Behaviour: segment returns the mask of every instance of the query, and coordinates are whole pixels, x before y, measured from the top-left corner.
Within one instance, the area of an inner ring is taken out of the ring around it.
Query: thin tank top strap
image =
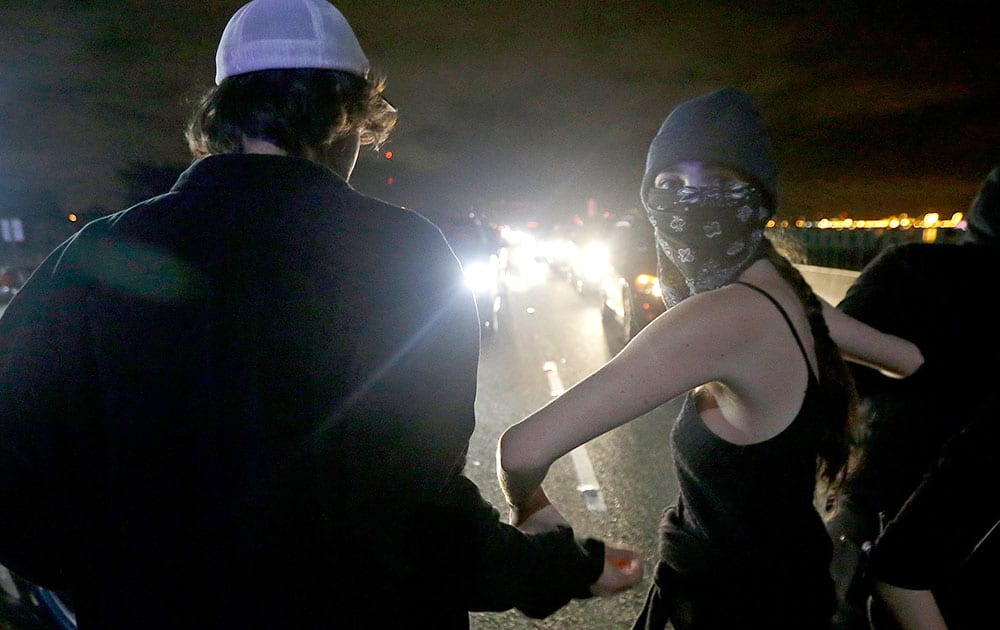
[[[733,283],[746,286],[756,291],[767,298],[779,311],[785,320],[793,335],[796,342],[799,347],[810,375],[815,378],[808,355],[800,338],[790,318],[785,310],[777,300],[767,292],[761,288],[753,284],[738,280]]]

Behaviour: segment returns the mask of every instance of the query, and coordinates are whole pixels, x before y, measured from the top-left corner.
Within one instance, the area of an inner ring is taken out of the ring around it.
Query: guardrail
[[[843,298],[851,284],[861,272],[852,270],[801,264],[796,266],[816,293],[821,297],[834,306]]]

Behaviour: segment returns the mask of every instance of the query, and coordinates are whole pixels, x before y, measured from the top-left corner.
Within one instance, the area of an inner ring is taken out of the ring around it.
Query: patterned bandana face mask
[[[690,295],[715,289],[730,283],[751,264],[761,257],[766,224],[772,213],[764,204],[763,195],[752,185],[742,183],[723,186],[664,188],[651,188],[647,193],[646,209],[654,229],[660,257],[660,280],[666,306],[672,306]],[[679,271],[686,286],[680,286],[665,267],[670,263]]]

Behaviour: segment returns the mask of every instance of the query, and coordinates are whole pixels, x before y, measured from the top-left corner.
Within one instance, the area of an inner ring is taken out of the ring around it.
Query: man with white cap
[[[81,628],[325,628],[396,627],[467,628],[470,611],[520,610],[531,617],[545,617],[572,599],[616,592],[638,583],[643,572],[636,553],[577,538],[567,526],[545,532],[545,515],[519,529],[505,523],[462,471],[473,424],[480,334],[473,296],[463,287],[461,267],[438,229],[420,215],[360,194],[347,183],[362,145],[380,146],[395,123],[395,114],[344,16],[324,0],[255,0],[239,9],[225,28],[217,54],[216,86],[201,101],[185,134],[196,159],[169,192],[89,224],[50,254],[0,319],[0,507],[0,563],[29,579],[69,594]]]

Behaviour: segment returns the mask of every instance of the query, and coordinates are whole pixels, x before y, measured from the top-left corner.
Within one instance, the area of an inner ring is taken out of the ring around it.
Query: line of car
[[[579,293],[589,298],[596,298],[600,304],[602,319],[607,326],[617,332],[622,342],[628,342],[643,328],[665,310],[657,278],[657,259],[652,227],[644,217],[636,218],[627,216],[611,222],[599,222],[553,231],[546,245],[546,259],[553,271],[566,278]]]
[[[657,260],[652,227],[644,217],[625,216],[613,221],[599,221],[553,229],[544,240],[544,258],[553,272],[567,279],[581,295],[599,300],[603,322],[613,335],[616,329],[620,341],[627,342],[665,309],[657,279]],[[438,218],[435,222],[442,231],[463,266],[467,286],[474,292],[484,338],[494,337],[500,325],[500,316],[506,297],[506,277],[511,247],[498,228],[471,214]]]
[[[479,314],[481,333],[485,339],[495,335],[500,324],[500,315],[506,292],[506,278],[509,255],[509,247],[500,234],[498,228],[483,221],[474,215],[443,217],[435,221],[462,265],[467,288],[473,292]]]

